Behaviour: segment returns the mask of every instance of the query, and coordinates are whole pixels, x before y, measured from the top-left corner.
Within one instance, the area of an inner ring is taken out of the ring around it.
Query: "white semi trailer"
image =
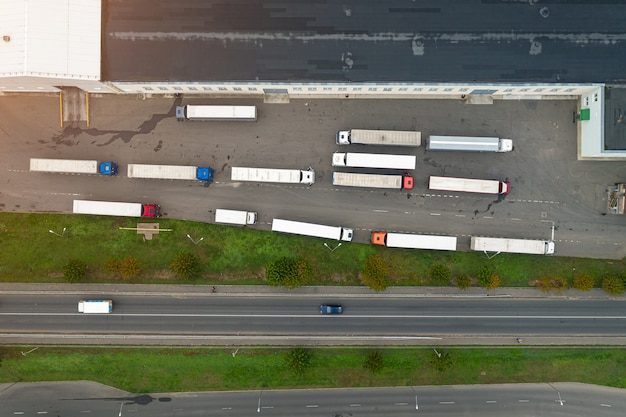
[[[274,218],[272,224],[272,231],[323,238],[336,240],[351,241],[353,237],[353,229],[336,226],[331,226],[295,221]]]
[[[341,172],[333,172],[332,181],[333,185],[338,186],[360,187],[367,188],[377,188],[401,190],[402,189],[409,190],[413,188],[414,180],[412,176],[408,175],[394,175],[372,174],[349,173]]]
[[[160,206],[156,204],[146,204],[136,203],[116,202],[77,200],[73,200],[73,213],[78,214],[105,215],[127,217],[160,217],[161,215]]]
[[[213,168],[207,167],[186,166],[166,165],[138,164],[129,164],[127,170],[127,176],[130,178],[155,179],[191,180],[212,181],[214,172]]]
[[[118,175],[118,165],[113,162],[99,162],[95,160],[78,160],[56,159],[32,158],[30,160],[30,172],[36,172],[59,173],[82,174],[98,174],[110,176]]]
[[[339,131],[336,136],[336,143],[339,145],[360,144],[365,145],[384,145],[395,146],[418,147],[421,145],[421,132],[415,131],[400,131],[378,130],[352,129],[353,130]]]
[[[333,154],[332,162],[332,166],[388,169],[414,170],[416,165],[416,155],[402,155],[380,154],[358,153],[345,153],[337,152]]]
[[[305,170],[283,169],[259,168],[237,167],[233,167],[231,171],[231,181],[250,181],[259,182],[282,183],[298,183],[312,185],[315,181],[315,171],[311,168]]]
[[[475,137],[453,136],[436,136],[430,135],[425,149],[435,151],[458,151],[481,152],[509,152],[513,150],[513,143],[511,139],[505,139],[494,137]]]
[[[428,249],[437,250],[444,250],[455,251],[457,248],[457,238],[452,236],[423,235],[419,234],[405,234],[385,232],[376,231],[371,233],[371,243],[388,247],[395,248]]]
[[[547,240],[516,239],[502,238],[494,238],[471,236],[470,247],[473,251],[492,252],[502,252],[509,253],[530,254],[547,255],[554,254],[555,250],[555,245],[553,241]]]
[[[429,182],[429,189],[434,190],[477,193],[494,194],[508,194],[510,190],[510,183],[496,180],[471,179],[448,177],[431,176]]]

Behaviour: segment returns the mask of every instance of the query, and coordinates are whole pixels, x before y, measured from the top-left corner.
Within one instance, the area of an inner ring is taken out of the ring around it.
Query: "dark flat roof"
[[[557,0],[532,2],[519,0],[354,0],[350,1],[308,0],[135,0],[126,2],[103,2],[103,78],[108,81],[330,81],[485,82],[622,82],[626,77],[626,2],[615,0]]]

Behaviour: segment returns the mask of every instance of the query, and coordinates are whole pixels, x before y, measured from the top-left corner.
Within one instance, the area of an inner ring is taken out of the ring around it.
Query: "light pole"
[[[122,410],[124,402],[122,401],[121,403],[119,412],[118,417],[121,417],[122,415]]]
[[[63,228],[62,232],[63,233],[59,234],[53,230],[51,229],[50,228],[49,233],[53,234],[59,237],[64,237],[64,233],[66,232],[66,228]]]
[[[258,401],[257,413],[260,413],[261,411],[261,398],[263,393],[263,389],[262,389],[259,396]]]
[[[196,245],[200,243],[202,240],[203,242],[203,237],[196,241],[188,234],[185,236],[191,240],[194,245]]]
[[[342,243],[338,243],[338,244],[335,248],[331,248],[328,244],[324,243],[324,246],[330,250],[332,252],[333,252],[341,246],[342,246]]]
[[[25,356],[30,353],[38,349],[40,347],[36,347],[26,352],[21,351],[23,352],[21,352],[22,356]]]
[[[418,403],[418,399],[417,394],[413,386],[411,386],[411,388],[415,396],[415,409],[418,410],[419,408]]]
[[[562,406],[564,405],[564,401],[562,399],[559,391],[550,383],[547,384],[556,391],[559,399],[554,401],[557,402]]]

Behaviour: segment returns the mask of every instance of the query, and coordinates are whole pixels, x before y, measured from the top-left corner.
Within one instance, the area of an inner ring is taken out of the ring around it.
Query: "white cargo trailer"
[[[221,105],[186,105],[176,107],[176,116],[178,121],[189,120],[214,121],[257,121],[257,113],[256,106],[243,106]]]
[[[353,229],[336,226],[331,226],[280,219],[274,218],[272,224],[272,231],[323,238],[336,240],[351,241],[353,237]]]
[[[513,144],[511,139],[505,139],[494,137],[475,137],[453,136],[436,136],[429,136],[426,149],[434,151],[458,151],[481,152],[508,152],[513,150]]]
[[[405,234],[382,232],[378,232],[374,231],[371,236],[371,243],[378,245],[383,245],[387,247],[396,248],[426,249],[455,251],[457,248],[457,238],[450,236],[427,235],[415,234]]]
[[[136,203],[116,202],[77,200],[73,200],[73,213],[78,214],[106,215],[128,217],[161,217],[160,206],[156,204],[146,204]]]
[[[349,173],[341,172],[333,172],[332,181],[333,185],[338,186],[360,187],[367,188],[374,188],[395,189],[399,190],[404,189],[409,190],[413,188],[413,177],[409,175],[394,175],[372,174]]]
[[[375,168],[388,169],[414,170],[416,165],[416,155],[402,155],[380,154],[358,153],[345,153],[337,152],[333,154],[332,162],[332,166],[347,167]]]
[[[113,305],[112,300],[82,300],[78,302],[78,312],[88,314],[107,314],[112,312]]]
[[[518,253],[521,254],[532,254],[547,255],[554,254],[555,248],[554,241],[546,240],[517,239],[501,238],[494,238],[471,236],[470,248],[475,251],[492,252]]]
[[[56,159],[32,158],[30,160],[30,171],[35,172],[61,173],[80,174],[98,174],[112,176],[117,175],[118,169],[118,165],[113,162],[99,162],[95,160],[78,160]]]
[[[415,131],[400,131],[378,130],[353,129],[345,131],[339,131],[336,136],[336,143],[339,145],[360,144],[365,145],[384,145],[395,146],[418,147],[421,145],[421,132]]]
[[[242,225],[254,225],[257,221],[257,212],[251,212],[238,210],[220,209],[216,209],[215,216],[215,222],[220,223]]]
[[[283,169],[259,168],[237,167],[233,167],[231,171],[231,181],[252,181],[259,182],[282,183],[298,183],[312,185],[315,180],[315,174],[312,168],[305,170]]]
[[[429,182],[429,189],[434,190],[477,193],[496,194],[508,194],[510,190],[510,183],[496,180],[492,180],[472,179],[447,177],[431,176]]]
[[[127,170],[127,176],[130,178],[155,179],[189,180],[213,181],[213,169],[208,167],[185,166],[167,165],[137,164],[129,164]]]

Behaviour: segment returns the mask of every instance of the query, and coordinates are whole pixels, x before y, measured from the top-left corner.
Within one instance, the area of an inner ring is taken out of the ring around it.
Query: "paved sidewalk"
[[[215,294],[212,293],[212,286],[206,285],[99,284],[48,284],[26,283],[0,283],[0,293],[39,293],[122,294],[127,293],[153,295],[170,293],[199,296],[214,295],[231,296],[287,296],[292,294],[301,296],[372,297],[385,297],[402,298],[406,297],[429,298],[455,297],[460,298],[495,297],[529,298],[584,299],[621,299],[626,301],[626,296],[614,297],[607,294],[601,289],[593,289],[589,291],[582,291],[571,289],[559,292],[553,292],[545,293],[535,288],[500,288],[491,290],[475,287],[460,291],[457,287],[389,287],[386,291],[376,292],[367,287],[361,286],[307,286],[291,290],[279,287],[244,285],[219,285],[215,287]]]

